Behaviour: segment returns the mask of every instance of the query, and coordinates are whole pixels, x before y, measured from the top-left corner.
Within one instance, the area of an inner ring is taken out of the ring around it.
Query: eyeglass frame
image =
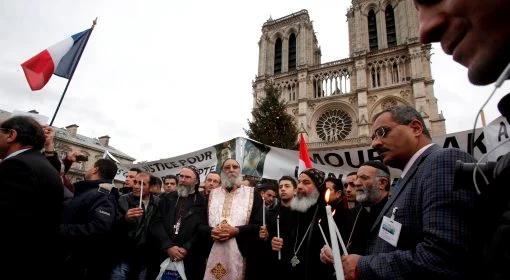
[[[373,141],[376,139],[380,140],[381,139],[385,138],[392,129],[397,126],[402,124],[396,124],[396,125],[389,127],[391,126],[381,126],[375,130],[371,137],[372,142]],[[382,134],[377,132],[380,131],[382,130]],[[382,135],[377,135],[380,134]]]

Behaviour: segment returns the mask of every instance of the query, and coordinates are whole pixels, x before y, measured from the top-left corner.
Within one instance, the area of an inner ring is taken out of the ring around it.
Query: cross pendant
[[[294,255],[291,260],[290,262],[291,262],[292,267],[296,267],[300,262],[296,255]]]

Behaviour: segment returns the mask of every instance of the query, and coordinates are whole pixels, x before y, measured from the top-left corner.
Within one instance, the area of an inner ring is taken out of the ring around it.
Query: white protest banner
[[[504,141],[510,140],[509,133],[510,126],[505,117],[501,116],[489,123],[489,125],[484,129],[484,133],[486,138],[487,149],[490,153],[487,157],[487,161],[497,161],[499,157],[509,152],[510,152],[510,143]]]
[[[183,155],[175,157],[148,162],[143,162],[135,164],[135,166],[139,167],[155,176],[162,178],[168,175],[176,175],[180,172],[181,168],[190,165],[194,165],[198,170],[200,175],[200,179],[204,180],[207,174],[212,171],[217,171],[219,167],[218,166],[225,160],[229,158],[235,158],[236,144],[236,139],[233,139],[213,146]]]
[[[277,180],[285,175],[296,177],[298,162],[298,151],[272,147],[243,137],[239,137],[207,148],[180,156],[149,162],[142,162],[135,165],[159,177],[178,174],[181,168],[187,165],[195,165],[199,171],[202,181],[210,171],[219,171],[221,163],[228,158],[234,158],[241,164],[241,174]],[[332,174],[339,178],[357,170],[362,163],[369,160],[376,160],[381,159],[376,151],[368,146],[355,148],[320,151],[308,151],[314,167],[323,171],[328,175]],[[433,142],[444,148],[453,147],[471,153],[471,130],[453,133],[433,138]],[[479,158],[488,151],[484,141],[484,134],[480,128],[475,131],[474,152],[475,158]],[[391,168],[392,176],[398,176],[401,171]]]

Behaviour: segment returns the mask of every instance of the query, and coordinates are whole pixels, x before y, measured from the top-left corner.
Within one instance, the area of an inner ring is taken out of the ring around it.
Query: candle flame
[[[336,208],[334,211],[333,209],[332,216],[334,216],[336,212]]]
[[[321,219],[319,219],[318,221],[319,225],[321,223]]]
[[[329,203],[330,193],[330,189],[327,189],[326,193],[325,194],[325,199],[326,203]]]

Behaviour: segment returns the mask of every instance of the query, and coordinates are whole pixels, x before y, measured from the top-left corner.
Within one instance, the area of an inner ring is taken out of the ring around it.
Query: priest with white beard
[[[318,221],[321,220],[321,225],[323,229],[328,229],[328,225],[326,217],[324,196],[325,188],[324,184],[325,174],[321,171],[313,168],[309,168],[300,173],[298,180],[297,192],[290,204],[290,208],[283,208],[280,212],[280,238],[277,237],[276,229],[269,227],[270,236],[273,236],[271,243],[272,248],[275,253],[275,260],[277,257],[277,251],[281,251],[281,260],[276,260],[277,264],[277,272],[271,274],[267,279],[333,279],[333,271],[332,267],[326,265],[321,262],[319,257],[321,249],[325,243],[318,225]]]
[[[208,258],[204,280],[230,280],[259,279],[257,272],[256,261],[261,242],[258,236],[259,229],[262,223],[262,198],[255,192],[253,187],[241,185],[240,165],[235,159],[226,159],[221,166],[221,187],[212,189],[209,195],[208,213],[209,233],[213,243]]]

